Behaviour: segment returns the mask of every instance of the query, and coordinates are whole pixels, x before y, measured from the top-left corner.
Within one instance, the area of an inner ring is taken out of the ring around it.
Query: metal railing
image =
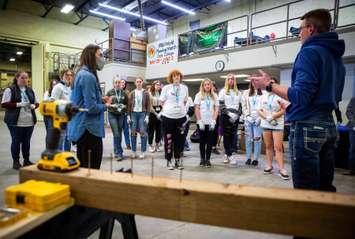
[[[249,15],[245,15],[234,18],[227,20],[228,24],[237,19],[246,18],[245,27],[240,30],[226,33],[229,40],[226,46],[210,50],[208,53],[215,52],[227,50],[231,49],[236,48],[258,44],[266,43],[272,41],[278,41],[287,39],[297,37],[297,33],[291,33],[289,28],[293,27],[295,31],[300,25],[291,25],[296,21],[300,19],[303,14],[295,17],[290,17],[290,9],[292,6],[305,1],[306,0],[299,0],[277,6],[263,10],[254,12]],[[355,21],[351,21],[346,24],[340,25],[339,20],[342,15],[342,11],[346,9],[348,10],[354,7],[355,3],[352,3],[341,6],[339,6],[339,0],[334,0],[333,5],[334,7],[329,9],[332,15],[333,19],[333,29],[337,30],[337,29],[355,26]],[[286,17],[285,19],[273,21],[269,23],[259,25],[255,23],[258,15],[264,13],[269,13],[274,10],[280,9],[285,7],[286,13]],[[257,31],[260,30],[269,28],[278,25],[284,25],[284,30],[277,35],[272,36],[266,34],[263,36],[258,35]],[[179,59],[184,59],[197,54],[202,55],[206,53],[202,51],[203,52],[190,52],[189,54],[179,55]],[[234,36],[243,32],[245,37]],[[231,38],[233,43],[234,44],[229,44],[231,43]]]

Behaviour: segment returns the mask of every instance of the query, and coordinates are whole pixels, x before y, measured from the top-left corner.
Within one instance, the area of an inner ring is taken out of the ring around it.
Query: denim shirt
[[[76,113],[72,119],[69,124],[69,139],[72,141],[77,142],[81,137],[84,133],[86,129],[92,134],[98,137],[104,137],[104,111],[106,110],[106,106],[102,102],[102,95],[98,83],[94,74],[89,70],[87,66],[83,66],[76,75],[72,92],[71,97],[71,102],[76,106],[87,109],[89,110],[86,112],[80,112]]]

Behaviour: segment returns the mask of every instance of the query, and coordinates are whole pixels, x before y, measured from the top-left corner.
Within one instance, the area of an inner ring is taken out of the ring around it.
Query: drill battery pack
[[[5,189],[5,203],[8,207],[17,208],[25,208],[34,211],[44,212],[63,204],[68,203],[73,199],[70,196],[70,186],[58,183],[51,183],[43,181],[30,180],[23,183],[16,185],[10,186]]]

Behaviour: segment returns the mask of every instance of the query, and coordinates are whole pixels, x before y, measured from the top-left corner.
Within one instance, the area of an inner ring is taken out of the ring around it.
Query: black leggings
[[[162,117],[162,121],[164,133],[164,142],[165,158],[169,161],[171,161],[173,154],[175,159],[179,159],[183,150],[184,146],[185,139],[184,132],[185,128],[183,128],[183,125],[186,120],[186,116],[178,119],[173,119],[165,117]]]
[[[200,142],[199,147],[201,160],[206,161],[210,161],[211,154],[213,142],[214,142],[214,131],[209,131],[209,125],[205,125],[205,129],[204,130],[200,130],[199,128],[200,140]]]
[[[231,156],[232,154],[234,139],[238,127],[238,123],[231,123],[229,120],[229,116],[225,114],[222,114],[222,118],[223,136],[223,141],[225,152],[227,156]]]
[[[154,133],[155,131],[155,143],[157,144],[160,142],[161,138],[161,121],[157,119],[156,115],[154,113],[150,113],[149,115],[148,132],[148,144],[151,145],[153,144]]]
[[[87,130],[85,132],[78,141],[77,144],[77,156],[79,160],[81,165],[80,166],[88,169],[89,150],[91,150],[91,157],[90,168],[96,169],[100,169],[100,167],[102,159],[103,149],[102,138],[96,136],[92,134]]]

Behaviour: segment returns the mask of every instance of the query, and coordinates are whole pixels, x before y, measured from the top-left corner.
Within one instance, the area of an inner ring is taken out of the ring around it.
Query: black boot
[[[13,163],[13,167],[12,168],[16,170],[19,170],[21,168],[21,164],[20,164],[19,160],[14,160]]]
[[[26,160],[24,160],[23,166],[29,166],[35,164],[28,159]]]
[[[201,157],[200,163],[200,167],[204,167],[205,165],[205,160],[202,158]]]

